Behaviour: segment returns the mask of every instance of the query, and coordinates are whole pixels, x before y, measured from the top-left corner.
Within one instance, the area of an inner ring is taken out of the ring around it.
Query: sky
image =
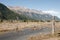
[[[60,0],[0,0],[0,3],[2,3],[6,5],[7,6],[18,6],[30,8],[30,9],[41,10],[46,13],[49,13],[56,16],[60,17]]]

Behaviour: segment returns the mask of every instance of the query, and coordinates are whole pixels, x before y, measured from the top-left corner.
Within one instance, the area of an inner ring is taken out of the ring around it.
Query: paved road
[[[37,30],[39,29],[35,30],[31,30],[30,28],[26,28],[22,31],[16,32],[12,32],[4,34],[5,35],[0,35],[0,40],[27,40],[27,38],[31,35],[35,35],[39,33],[50,33],[51,32],[51,28],[44,28]]]

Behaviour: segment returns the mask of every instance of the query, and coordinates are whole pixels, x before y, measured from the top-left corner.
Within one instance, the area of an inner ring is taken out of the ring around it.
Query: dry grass
[[[37,34],[39,35],[35,35],[28,37],[28,40],[42,40],[47,39],[52,37],[52,35],[50,34]]]
[[[2,22],[4,23],[0,23],[0,34],[2,34],[9,31],[16,31],[16,28],[19,28],[17,29],[22,31],[24,28],[31,28],[31,30],[36,30],[43,27],[51,27],[52,22],[12,22],[14,23],[8,22]],[[52,35],[50,34],[45,35],[41,34],[40,36],[40,34],[35,36],[31,36],[27,39],[30,40],[45,40],[46,38],[46,40],[50,38],[53,38]],[[60,28],[60,22],[57,22],[55,26],[55,27]],[[56,34],[60,32],[60,30],[58,28],[59,31],[55,32],[55,37],[53,37],[56,38],[57,36],[58,39],[58,36],[57,35],[59,34]],[[60,40],[60,39],[59,39],[59,40]]]
[[[60,37],[58,37],[54,35],[50,34],[44,34],[46,35],[41,34],[43,35],[35,35],[28,37],[28,39],[26,40],[60,40]]]
[[[27,38],[27,40],[60,40],[60,32],[58,31],[59,32],[55,32],[55,34],[42,34],[32,35]]]
[[[14,23],[8,22],[2,22],[4,23],[0,23],[0,31],[3,30],[7,31],[10,30],[14,30],[18,27],[19,30],[21,30],[25,28],[29,28],[27,27],[31,28],[35,28],[33,27],[39,28],[40,27],[41,29],[41,26],[45,25],[43,26],[48,26],[49,24],[41,22],[12,22]]]
[[[26,28],[30,27],[29,28],[35,29],[38,28],[36,29],[43,27],[43,26],[46,27],[51,27],[52,22],[19,22],[21,21],[10,23],[12,22],[5,22],[5,21],[2,23],[0,23],[0,31],[3,30],[15,30],[18,26],[18,30],[22,30],[22,29]],[[56,23],[56,27],[58,27],[59,29],[60,24],[59,26],[60,22],[58,23]]]

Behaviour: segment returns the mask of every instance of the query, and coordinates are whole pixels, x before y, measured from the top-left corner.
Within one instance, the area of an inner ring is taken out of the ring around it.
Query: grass
[[[23,30],[25,28],[31,28],[31,30],[36,30],[43,27],[51,27],[51,23],[53,22],[23,22],[17,21],[19,22],[15,21],[17,22],[9,22],[5,21],[1,23],[0,24],[0,34],[2,34],[12,31],[16,31],[17,29],[15,28],[18,28],[18,30]],[[55,36],[53,37],[52,34],[48,34],[44,35],[43,34],[39,35],[41,34],[30,36],[29,35],[28,40],[42,40],[51,38],[55,38],[57,38],[55,37],[60,38],[58,35],[58,34],[60,31],[56,31],[55,34]],[[60,28],[60,22],[59,22],[57,23],[56,23],[55,27]],[[58,29],[57,28],[57,30],[58,30]],[[59,40],[60,40],[60,39],[59,38]]]
[[[19,30],[25,28],[30,27],[34,27],[34,25],[37,26],[39,26],[37,25],[41,26],[42,22],[27,22],[29,23],[25,22],[12,22],[14,23],[3,21],[5,22],[0,23],[0,31],[1,29],[4,30],[15,29],[16,29],[17,26],[19,29]]]
[[[56,31],[55,34],[41,34],[33,35],[28,37],[27,40],[60,40],[60,34],[58,30],[58,34]]]
[[[41,34],[33,36],[28,37],[28,40],[41,40],[51,38],[53,36],[51,34],[43,35],[44,34],[40,35]]]

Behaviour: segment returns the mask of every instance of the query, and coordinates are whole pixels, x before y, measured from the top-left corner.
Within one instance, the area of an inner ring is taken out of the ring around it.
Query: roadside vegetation
[[[60,34],[56,33],[54,34],[56,35],[52,34],[43,34],[33,35],[28,37],[27,40],[60,40]]]

